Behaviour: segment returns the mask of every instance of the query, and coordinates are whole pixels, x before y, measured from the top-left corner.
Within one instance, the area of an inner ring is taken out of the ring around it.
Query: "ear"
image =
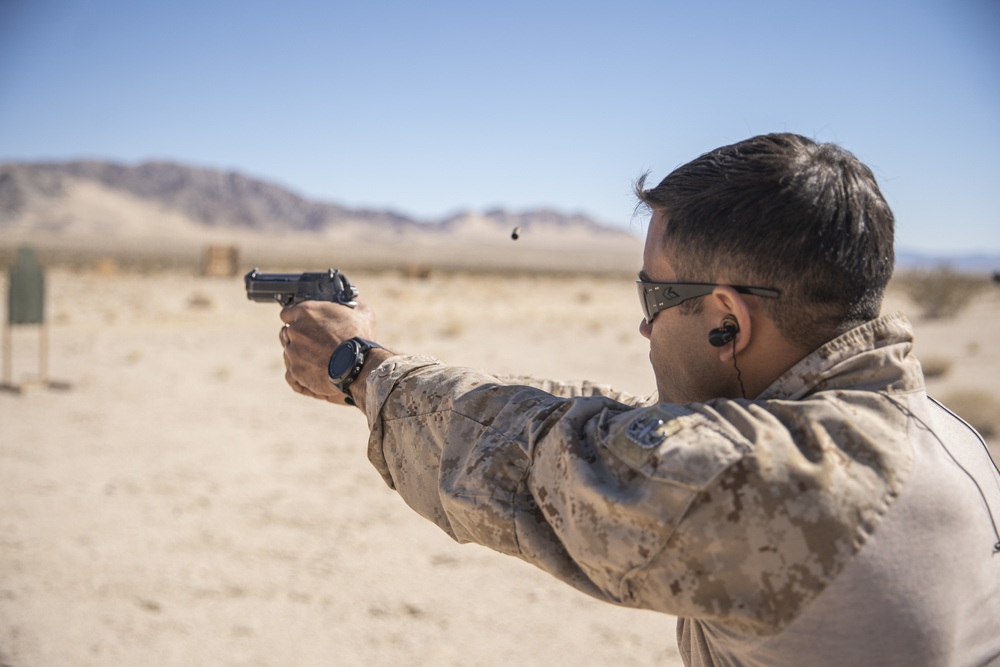
[[[737,354],[741,352],[749,345],[753,331],[753,325],[750,308],[742,295],[729,286],[721,285],[716,287],[706,300],[704,312],[711,327],[716,328],[734,324],[738,330],[735,337],[735,349],[733,344],[724,345],[717,349],[721,361],[731,361],[735,350]]]

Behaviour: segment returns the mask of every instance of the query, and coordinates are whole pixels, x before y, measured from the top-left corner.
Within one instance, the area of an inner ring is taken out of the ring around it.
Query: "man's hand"
[[[342,405],[347,405],[346,396],[331,384],[328,373],[328,363],[331,355],[338,345],[344,341],[356,336],[371,340],[375,339],[375,313],[363,303],[354,308],[326,301],[310,300],[283,308],[280,317],[285,324],[278,336],[283,346],[287,383],[298,393]],[[359,376],[358,384],[363,384],[363,376]]]

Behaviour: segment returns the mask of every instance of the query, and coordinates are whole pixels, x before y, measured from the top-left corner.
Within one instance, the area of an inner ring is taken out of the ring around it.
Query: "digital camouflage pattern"
[[[476,542],[529,561],[584,592],[610,602],[711,622],[735,632],[771,635],[786,627],[837,575],[872,534],[906,480],[913,460],[904,415],[892,402],[892,396],[924,391],[920,365],[911,354],[912,332],[903,315],[891,315],[872,321],[828,343],[801,361],[756,400],[723,400],[679,406],[613,393],[608,386],[497,378],[476,370],[444,366],[426,357],[393,357],[368,378],[369,459],[412,508],[461,542]]]

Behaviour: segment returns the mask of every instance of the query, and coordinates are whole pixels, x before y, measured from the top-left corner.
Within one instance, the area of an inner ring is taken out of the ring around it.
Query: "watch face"
[[[333,354],[329,362],[328,371],[330,378],[335,380],[343,378],[349,374],[356,364],[357,358],[357,345],[352,341],[347,341],[347,343],[340,345]]]

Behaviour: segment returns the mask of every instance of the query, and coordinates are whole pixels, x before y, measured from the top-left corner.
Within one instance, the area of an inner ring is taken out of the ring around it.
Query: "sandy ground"
[[[73,384],[69,390],[32,389],[20,394],[0,393],[0,665],[7,667],[227,665],[678,665],[672,617],[597,603],[524,564],[474,545],[459,546],[406,508],[365,460],[367,427],[361,413],[296,396],[284,385],[276,306],[245,301],[241,279],[206,279],[180,273],[108,276],[55,269],[49,273],[50,377]],[[351,275],[380,315],[380,339],[394,347],[505,373],[604,381],[641,395],[654,389],[633,286],[627,278],[440,276],[411,281],[393,273]],[[983,294],[958,320],[917,323],[918,352],[948,360],[949,371],[930,385],[938,395],[959,387],[989,391],[1000,371],[1000,359],[989,342],[1000,336],[1000,289]],[[15,381],[36,372],[37,329],[15,330]],[[907,307],[899,296],[888,307]]]

